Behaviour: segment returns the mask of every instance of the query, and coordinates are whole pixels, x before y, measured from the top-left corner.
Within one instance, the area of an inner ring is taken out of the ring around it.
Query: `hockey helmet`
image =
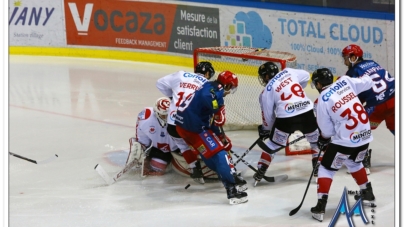
[[[271,62],[266,62],[259,67],[258,72],[258,79],[261,85],[264,86],[279,72],[279,68],[278,67],[275,63]],[[270,77],[268,78],[267,79],[267,74]]]
[[[318,89],[316,87],[317,82],[318,83],[320,83],[323,87],[329,85],[333,83],[333,75],[331,71],[329,69],[325,68],[321,68],[314,71],[311,78],[312,79],[311,86],[314,90],[315,89],[319,90],[320,93],[322,91]]]
[[[209,72],[208,76],[210,77],[206,79],[208,79],[211,80],[214,76],[215,75],[215,71],[211,63],[206,61],[201,61],[203,62],[199,62],[196,66],[194,72],[197,73],[201,74],[206,75],[207,72]]]
[[[353,55],[359,58],[362,57],[363,57],[363,52],[361,48],[360,47],[360,46],[353,44],[351,44],[347,46],[342,50],[342,57],[350,56]]]
[[[157,99],[153,108],[155,115],[157,118],[161,126],[163,127],[165,126],[167,121],[167,117],[170,105],[171,102],[169,98],[165,97],[162,97]]]
[[[230,90],[231,88],[230,93],[232,94],[236,92],[238,85],[238,80],[237,76],[233,73],[229,71],[222,71],[218,76],[217,81],[224,87],[228,86],[226,85],[231,85]]]

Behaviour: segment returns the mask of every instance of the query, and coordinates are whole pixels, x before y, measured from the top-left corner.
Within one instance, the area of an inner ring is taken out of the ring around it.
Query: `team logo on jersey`
[[[157,143],[157,148],[162,151],[165,152],[170,152],[171,150],[169,144],[165,143]]]
[[[152,134],[154,134],[156,131],[155,126],[150,126],[149,132]]]
[[[203,144],[196,149],[201,153],[205,152],[206,150],[206,148]]]
[[[351,142],[353,143],[357,143],[362,140],[362,141],[366,140],[370,138],[372,134],[371,135],[371,130],[364,130],[360,132],[355,132],[351,133],[350,138]]]
[[[175,121],[176,115],[176,111],[174,110],[171,112],[170,112],[169,116],[172,121]]]
[[[347,82],[345,80],[341,80],[343,81],[337,82],[331,85],[331,87],[329,87],[328,92],[327,92],[323,95],[322,96],[322,100],[326,102],[328,101],[331,96],[332,95],[337,92],[341,89],[343,89],[343,87],[347,85]]]
[[[286,104],[284,110],[285,108],[285,112],[289,113],[293,113],[296,110],[300,110],[305,109],[309,104],[310,106],[310,101],[299,101],[301,102],[292,103],[288,103]]]
[[[160,137],[165,137],[165,133],[163,132],[161,132],[160,135]]]
[[[209,145],[210,149],[213,150],[217,148],[218,146],[218,145],[213,137],[209,134],[205,132],[204,132],[200,134],[200,136],[202,139],[205,145]]]

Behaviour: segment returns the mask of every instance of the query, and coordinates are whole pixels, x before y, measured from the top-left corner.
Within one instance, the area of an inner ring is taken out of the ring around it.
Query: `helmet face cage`
[[[208,71],[209,73],[209,80],[213,80],[215,73],[214,69],[211,63],[206,61],[202,61],[204,62],[199,62],[195,68],[195,73],[199,73],[205,75]]]
[[[167,121],[167,117],[171,101],[167,98],[166,97],[162,97],[158,99],[157,99],[153,108],[155,115],[159,122],[162,127],[163,127],[166,125]]]
[[[231,85],[231,88],[230,93],[233,94],[237,91],[238,84],[238,80],[237,76],[233,73],[229,71],[222,71],[218,76],[218,77],[217,81],[224,87],[228,85]]]
[[[266,62],[259,67],[258,72],[258,79],[261,85],[266,86],[266,85],[279,71],[279,69],[277,65],[272,62]],[[267,76],[269,76],[268,80],[267,77]]]
[[[333,83],[333,75],[329,69],[325,68],[322,68],[315,70],[312,75],[312,79],[311,86],[313,89],[317,89],[316,86],[317,83],[320,83],[323,87],[329,85]]]

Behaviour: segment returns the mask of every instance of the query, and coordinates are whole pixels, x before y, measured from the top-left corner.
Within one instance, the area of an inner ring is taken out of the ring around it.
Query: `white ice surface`
[[[288,174],[289,178],[286,182],[274,183],[261,182],[256,188],[252,187],[252,171],[240,162],[237,166],[249,184],[249,203],[234,206],[228,205],[225,190],[219,182],[200,185],[185,177],[179,175],[171,169],[164,176],[141,178],[135,169],[111,186],[107,186],[94,169],[95,164],[101,164],[110,176],[119,171],[126,160],[125,154],[129,146],[128,139],[134,135],[137,114],[143,107],[151,105],[161,95],[155,87],[155,79],[183,68],[149,63],[32,56],[10,56],[9,74],[9,151],[37,160],[43,160],[55,154],[59,156],[57,160],[41,166],[10,156],[9,161],[9,225],[13,227],[39,227],[146,226],[185,226],[189,227],[216,226],[235,226],[240,227],[275,226],[283,227],[306,226],[319,227],[328,225],[334,213],[345,186],[351,190],[358,190],[357,186],[344,167],[336,174],[330,192],[325,219],[321,224],[310,217],[310,208],[316,204],[316,183],[311,184],[303,205],[298,213],[290,218],[289,212],[300,204],[311,170],[311,159],[309,155],[285,156],[283,151],[278,152],[266,175]],[[371,174],[369,178],[373,185],[377,206],[373,214],[369,208],[364,209],[369,220],[374,220],[376,224],[364,225],[359,217],[354,217],[355,226],[394,226],[394,204],[398,196],[394,190],[394,156],[394,137],[383,124],[373,132],[375,140],[369,146],[373,149]],[[241,155],[257,138],[257,131],[231,131],[226,134],[232,139],[234,150]],[[245,159],[255,167],[261,152],[256,147]],[[345,216],[341,215],[336,226],[348,226]],[[314,98],[316,93],[308,87],[307,91]],[[184,188],[189,182],[192,186],[186,190]],[[351,207],[354,198],[349,195]]]

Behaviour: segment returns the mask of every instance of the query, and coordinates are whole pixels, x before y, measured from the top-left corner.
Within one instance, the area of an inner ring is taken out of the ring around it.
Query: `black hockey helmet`
[[[267,83],[279,72],[279,68],[278,67],[275,63],[271,62],[266,62],[259,67],[258,72],[258,78],[261,85],[266,86]],[[270,77],[267,77],[268,76]]]
[[[203,62],[200,62],[196,65],[194,73],[199,73],[205,75],[208,71],[209,73],[209,78],[207,79],[211,80],[214,76],[215,75],[215,71],[211,63],[206,61],[201,61]]]
[[[316,89],[318,90],[315,85],[318,83],[319,83],[324,87],[329,85],[333,83],[333,75],[331,71],[329,69],[325,68],[322,68],[315,70],[312,74],[311,80],[312,78],[311,87]]]

